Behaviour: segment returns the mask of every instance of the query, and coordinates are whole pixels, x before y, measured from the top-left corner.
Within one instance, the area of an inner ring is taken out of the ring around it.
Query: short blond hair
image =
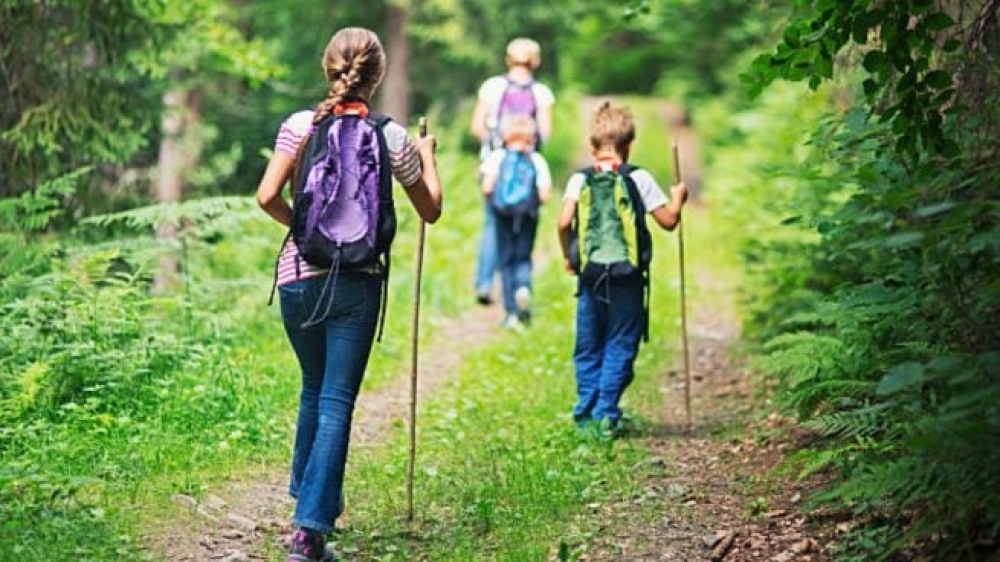
[[[595,150],[607,147],[613,147],[619,155],[624,156],[628,151],[630,144],[635,140],[635,125],[633,115],[627,107],[612,107],[610,102],[605,101],[594,114],[590,126],[590,143]]]
[[[537,127],[535,121],[530,117],[526,115],[512,115],[505,118],[501,124],[501,129],[503,132],[503,137],[505,141],[522,140],[533,142],[536,137]]]
[[[541,60],[541,48],[537,41],[527,38],[520,37],[512,40],[508,43],[506,50],[506,60],[508,66],[514,66],[523,65],[532,70],[536,69],[540,66]]]

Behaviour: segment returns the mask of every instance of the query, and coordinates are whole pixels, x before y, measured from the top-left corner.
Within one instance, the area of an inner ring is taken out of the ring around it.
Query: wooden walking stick
[[[681,321],[685,378],[684,394],[686,423],[689,430],[692,426],[691,401],[691,379],[687,325],[684,246],[683,227],[683,219],[678,225],[679,264]],[[681,176],[678,144],[675,138],[672,146],[675,184],[681,182]]]
[[[411,372],[409,422],[409,444],[406,489],[407,521],[413,521],[414,514],[413,503],[413,490],[416,449],[416,420],[417,398],[419,325],[420,302],[426,223],[421,217],[419,224],[417,247],[416,269],[414,287],[414,298],[411,343]],[[419,121],[419,136],[423,139],[427,134],[427,117],[421,117]]]

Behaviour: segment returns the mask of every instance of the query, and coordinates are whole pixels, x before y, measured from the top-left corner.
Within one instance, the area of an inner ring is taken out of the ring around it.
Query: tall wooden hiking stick
[[[412,348],[411,355],[411,374],[409,420],[409,444],[406,489],[407,521],[413,521],[414,516],[413,501],[413,489],[416,449],[416,421],[417,399],[419,323],[421,285],[425,240],[426,223],[423,219],[419,219],[415,281],[414,286],[414,298],[411,337]],[[423,139],[427,134],[427,117],[421,117],[419,121],[419,136]]]
[[[684,394],[686,423],[689,430],[692,426],[691,401],[691,379],[687,322],[686,292],[685,285],[685,262],[683,228],[683,219],[678,225],[679,263],[681,320],[685,379]],[[675,138],[672,145],[675,183],[680,183],[681,175],[678,144]]]

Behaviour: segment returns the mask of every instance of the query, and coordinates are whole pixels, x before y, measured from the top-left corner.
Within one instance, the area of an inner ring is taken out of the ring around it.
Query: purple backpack
[[[293,177],[294,197],[289,236],[298,248],[300,258],[317,267],[328,268],[330,272],[315,310],[303,327],[320,323],[331,309],[339,272],[355,270],[385,271],[380,315],[384,319],[390,261],[390,248],[396,232],[396,218],[392,192],[392,180],[389,155],[383,128],[391,120],[386,116],[372,112],[366,117],[355,115],[330,115],[316,124],[300,154]],[[328,299],[325,313],[319,314],[324,297]]]
[[[535,121],[537,113],[537,103],[533,92],[534,80],[524,84],[514,83],[509,77],[505,77],[507,84],[498,106],[496,119],[497,127],[493,132],[491,140],[491,149],[498,149],[504,147],[503,134],[505,126],[505,120],[514,115],[526,115]],[[540,137],[536,131],[536,150],[540,144]]]
[[[303,259],[314,266],[347,270],[374,266],[383,254],[387,254],[395,234],[396,225],[388,151],[382,127],[390,120],[383,115],[373,114],[368,117],[354,115],[330,116],[316,124],[303,153],[294,181],[296,187],[290,233]]]

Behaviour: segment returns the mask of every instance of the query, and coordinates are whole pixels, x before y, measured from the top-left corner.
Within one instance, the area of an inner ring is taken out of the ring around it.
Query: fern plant
[[[24,294],[32,277],[42,274],[48,270],[48,259],[60,250],[58,243],[45,237],[45,233],[52,223],[62,217],[66,210],[65,201],[75,193],[78,185],[90,172],[91,168],[81,168],[73,172],[41,184],[35,189],[10,198],[0,198],[0,301],[8,301]]]
[[[756,90],[776,79],[807,80],[814,89],[834,75],[836,57],[858,58],[839,86],[860,100],[852,110],[833,113],[813,135],[814,158],[805,161],[812,169],[797,187],[829,195],[826,206],[804,206],[787,228],[813,227],[820,239],[789,244],[788,239],[754,239],[755,267],[772,262],[758,310],[776,310],[794,322],[769,324],[762,368],[778,380],[778,401],[823,437],[798,457],[804,475],[828,468],[837,479],[816,499],[854,512],[865,523],[842,554],[867,559],[884,559],[904,549],[918,547],[949,559],[977,560],[995,554],[1000,540],[1000,454],[990,438],[1000,430],[1000,283],[1000,163],[1000,100],[993,93],[1000,82],[996,52],[1000,23],[988,3],[964,0],[954,5],[913,0],[886,4],[855,0],[844,2],[799,2],[803,12],[789,24],[778,49],[754,61],[745,79]],[[831,180],[843,184],[842,190],[828,190]]]

